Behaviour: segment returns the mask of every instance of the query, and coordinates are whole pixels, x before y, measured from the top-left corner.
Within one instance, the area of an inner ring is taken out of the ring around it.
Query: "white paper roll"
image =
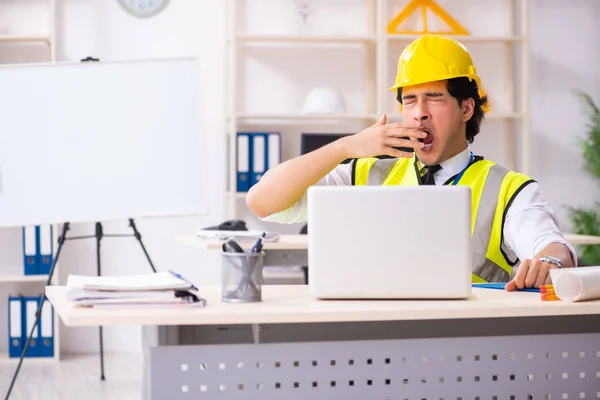
[[[550,273],[556,295],[561,300],[567,302],[573,302],[597,299],[600,299],[600,266],[595,266],[591,267],[570,268],[560,269],[551,269]]]

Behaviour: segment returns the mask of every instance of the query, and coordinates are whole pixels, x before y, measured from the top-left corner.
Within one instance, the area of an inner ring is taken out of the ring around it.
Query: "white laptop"
[[[458,299],[469,297],[471,291],[471,191],[467,186],[311,186],[308,191],[308,250],[309,290],[314,297],[328,299]]]

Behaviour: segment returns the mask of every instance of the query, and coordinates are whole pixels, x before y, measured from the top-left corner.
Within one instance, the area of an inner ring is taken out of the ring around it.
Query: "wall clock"
[[[170,0],[117,0],[120,5],[128,12],[132,15],[139,17],[151,17],[157,14],[163,10]]]

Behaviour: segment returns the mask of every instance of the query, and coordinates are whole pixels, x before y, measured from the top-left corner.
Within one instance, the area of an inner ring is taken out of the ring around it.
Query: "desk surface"
[[[600,236],[581,235],[568,233],[565,233],[564,236],[566,240],[570,243],[574,245],[600,245]]]
[[[207,300],[206,308],[137,307],[117,308],[79,308],[66,301],[66,286],[46,286],[46,295],[63,321],[68,326],[153,325],[197,325],[291,323],[425,320],[459,318],[488,318],[600,314],[600,300],[575,303],[565,303],[561,301],[541,301],[539,293],[523,292],[506,292],[502,290],[474,288],[471,298],[464,300],[354,300],[315,300],[310,296],[308,286],[302,285],[266,285],[263,294],[263,302],[240,304],[220,302],[220,287],[199,287]]]
[[[278,241],[274,242],[265,242],[263,246],[263,250],[306,250],[308,247],[308,236],[306,235],[296,234],[298,235],[281,235]],[[221,250],[223,241],[222,240],[206,239],[193,235],[189,235],[185,236],[177,236],[175,240],[179,243],[196,247],[201,249],[210,250]],[[245,249],[251,249],[255,241],[253,240],[240,242],[240,245]]]
[[[295,234],[297,235],[281,235],[280,239],[276,242],[270,243],[264,243],[263,250],[304,250],[308,248],[308,235]],[[222,241],[218,240],[204,239],[191,234],[186,236],[177,236],[176,241],[182,244],[188,245],[207,250],[221,250]],[[566,240],[573,245],[578,245],[595,244],[600,245],[600,236],[595,236],[581,235],[566,233],[564,235]],[[255,241],[248,241],[241,244],[243,248],[250,249]]]

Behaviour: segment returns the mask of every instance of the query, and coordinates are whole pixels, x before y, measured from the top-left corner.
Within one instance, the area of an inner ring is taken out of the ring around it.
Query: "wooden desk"
[[[308,266],[308,257],[307,253],[308,245],[308,235],[295,234],[297,235],[282,235],[277,242],[265,243],[263,248],[265,252],[264,266]],[[194,235],[188,235],[175,237],[178,243],[195,247],[199,249],[213,251],[221,251],[223,241],[206,239],[200,238]],[[573,245],[593,244],[600,245],[600,237],[572,234],[565,234],[565,239]],[[254,244],[250,241],[241,243],[242,247],[249,250]]]
[[[265,250],[306,250],[308,247],[308,235],[295,234],[297,235],[281,235],[278,241],[274,242],[265,242],[263,248]],[[205,239],[194,235],[183,235],[176,237],[176,241],[182,244],[189,245],[200,249],[222,251],[222,240]],[[252,241],[239,242],[243,249],[251,249],[254,242]]]
[[[266,286],[262,303],[242,304],[221,303],[217,287],[200,287],[208,301],[206,308],[131,307],[127,308],[74,308],[65,299],[65,287],[47,287],[46,294],[66,326],[129,325],[144,325],[143,333],[145,368],[143,398],[176,400],[189,398],[234,399],[377,398],[494,398],[560,398],[566,392],[569,398],[594,398],[600,387],[600,301],[574,303],[542,302],[538,293],[514,293],[489,289],[475,289],[468,300],[425,301],[384,300],[368,301],[321,301],[311,298],[307,286]]]
[[[308,250],[308,235],[282,235],[277,242],[265,242],[263,248],[265,252],[265,257],[263,263],[266,266],[306,266],[308,263],[307,248]],[[216,240],[206,239],[193,235],[186,235],[182,236],[178,236],[174,239],[179,243],[195,247],[203,250],[218,251],[222,251],[222,240]],[[244,241],[239,244],[246,250],[251,249],[254,241]]]
[[[370,301],[350,300],[319,300],[311,297],[307,285],[271,285],[263,287],[263,302],[242,304],[221,303],[219,287],[199,287],[207,301],[207,306],[203,308],[190,307],[170,308],[163,307],[151,308],[134,307],[124,308],[74,308],[66,299],[66,286],[51,286],[46,288],[46,295],[66,326],[117,325],[197,325],[230,324],[297,323],[388,321],[490,318],[548,316],[600,314],[600,300],[570,304],[559,301],[542,302],[539,293],[523,292],[507,292],[499,290],[474,288],[470,298],[463,300],[374,300]]]
[[[265,243],[264,250],[306,250],[308,247],[308,235],[296,234],[298,235],[281,235],[279,242]],[[193,235],[181,236],[176,237],[176,241],[182,244],[193,246],[205,250],[221,250],[222,241],[203,239]],[[595,245],[600,245],[600,236],[594,236],[565,233],[564,236],[567,241],[574,245],[582,245],[586,244]],[[241,245],[249,250],[252,246],[252,242],[244,243]]]
[[[573,245],[600,245],[600,236],[594,236],[584,235],[572,234],[568,233],[564,235],[566,240]]]

